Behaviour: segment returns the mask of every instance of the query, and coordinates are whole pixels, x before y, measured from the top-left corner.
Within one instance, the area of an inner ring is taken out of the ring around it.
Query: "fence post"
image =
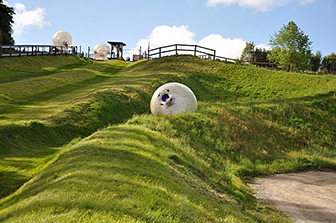
[[[11,44],[9,49],[10,57],[12,57],[11,46],[12,48]]]
[[[159,49],[159,58],[161,58],[161,46]]]
[[[178,44],[176,44],[175,47],[176,55],[178,55]]]
[[[19,57],[21,57],[21,46],[19,46]]]
[[[197,45],[195,45],[194,54],[195,57],[196,55],[197,49]]]
[[[89,59],[90,55],[90,46],[88,46],[88,55],[87,55]]]
[[[150,53],[150,43],[148,43],[148,53],[147,58],[149,61]]]
[[[213,60],[217,59],[216,58],[216,50],[214,50],[214,54],[213,58],[214,56]]]
[[[2,51],[2,45],[0,45],[0,57],[2,57],[2,53],[3,49]]]

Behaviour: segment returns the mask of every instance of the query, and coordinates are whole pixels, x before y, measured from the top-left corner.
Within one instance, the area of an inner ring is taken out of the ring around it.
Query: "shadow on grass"
[[[16,172],[6,171],[1,171],[0,169],[0,199],[12,193],[20,187],[21,185],[29,180],[29,177],[22,175]],[[1,159],[0,162],[1,164]]]

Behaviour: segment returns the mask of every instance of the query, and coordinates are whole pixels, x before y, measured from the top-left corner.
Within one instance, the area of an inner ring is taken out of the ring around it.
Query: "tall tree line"
[[[3,0],[0,0],[0,45],[12,45],[14,44],[14,40],[12,36],[12,25],[14,21],[13,20],[13,16],[15,13],[14,9],[4,4]]]
[[[244,61],[257,62],[270,62],[278,64],[280,68],[289,71],[299,71],[310,70],[315,72],[319,71],[323,73],[336,73],[336,54],[332,53],[322,58],[322,54],[318,50],[315,55],[311,51],[311,47],[312,41],[310,41],[309,36],[302,31],[295,22],[291,21],[288,24],[283,26],[279,31],[270,36],[270,44],[272,48],[271,50],[260,49],[255,46],[253,42],[247,42],[240,59]]]

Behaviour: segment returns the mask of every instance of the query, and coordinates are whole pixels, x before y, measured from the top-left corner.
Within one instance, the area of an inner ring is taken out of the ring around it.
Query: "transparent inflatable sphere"
[[[52,40],[54,45],[57,46],[63,46],[67,47],[71,45],[72,45],[72,38],[70,34],[68,32],[64,31],[60,31],[56,32],[53,36]]]
[[[191,89],[185,85],[179,83],[174,82],[168,83],[163,85],[156,90],[153,95],[151,101],[150,108],[152,113],[156,115],[163,114],[173,115],[183,113],[188,113],[193,112],[197,110],[197,101],[196,97]]]
[[[107,44],[101,43],[102,44],[97,44],[94,48],[94,54],[93,56],[95,60],[107,60],[107,56],[110,52],[110,48]]]

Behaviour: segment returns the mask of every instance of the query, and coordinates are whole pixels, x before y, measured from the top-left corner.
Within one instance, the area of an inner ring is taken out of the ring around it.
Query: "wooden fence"
[[[14,57],[27,56],[48,55],[77,55],[78,53],[78,47],[76,46],[71,46],[67,47],[63,46],[43,45],[12,45],[8,46],[0,45],[0,57]]]
[[[176,54],[176,55],[182,52],[184,53],[186,52],[190,52],[195,56],[204,56],[213,59],[215,59],[216,55],[216,50],[211,49],[204,47],[196,45],[184,44],[172,44],[174,45],[170,45],[151,49],[148,48],[148,59],[149,59],[154,56],[158,55],[159,58],[163,57],[161,56],[171,55],[171,53]]]
[[[148,60],[156,56],[160,58],[164,56],[173,55],[183,54],[186,52],[190,52],[188,53],[199,57],[202,59],[220,60],[222,61],[243,64],[243,63],[248,64],[252,64],[257,66],[275,69],[277,68],[277,64],[265,62],[245,61],[241,61],[241,60],[224,57],[216,55],[216,50],[196,45],[184,44],[172,44],[174,45],[170,45],[156,48],[152,49],[148,48],[148,56],[147,58]]]

